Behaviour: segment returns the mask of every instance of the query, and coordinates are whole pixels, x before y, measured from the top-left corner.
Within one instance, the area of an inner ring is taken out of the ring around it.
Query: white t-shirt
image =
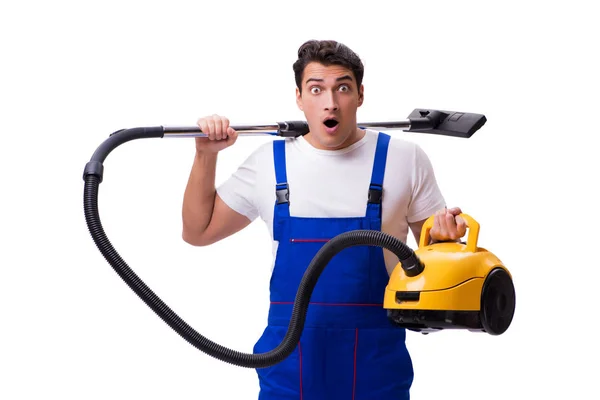
[[[363,138],[349,147],[339,150],[323,150],[315,148],[303,137],[285,139],[286,164],[290,201],[290,216],[315,217],[348,217],[365,216],[368,193],[378,135],[376,130],[367,130]],[[438,185],[430,160],[419,145],[392,135],[389,145],[383,184],[382,217],[382,231],[394,236],[406,243],[410,223],[427,218],[446,205]],[[266,223],[272,239],[273,235],[272,225],[274,212],[276,179],[275,174],[272,143],[268,142],[257,148],[233,174],[217,188],[217,193],[229,207],[253,221],[259,217]],[[385,249],[386,267],[390,273],[398,262],[397,257]],[[275,259],[278,242],[273,240],[273,255]]]

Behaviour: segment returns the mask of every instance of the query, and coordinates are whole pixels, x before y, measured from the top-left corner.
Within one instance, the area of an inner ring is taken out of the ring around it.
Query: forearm
[[[182,210],[183,230],[183,239],[191,243],[198,242],[210,224],[213,213],[216,193],[215,184],[217,153],[206,153],[196,152],[187,185],[185,190]]]

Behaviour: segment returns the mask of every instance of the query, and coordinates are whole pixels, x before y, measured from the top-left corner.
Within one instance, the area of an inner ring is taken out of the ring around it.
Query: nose
[[[324,109],[327,111],[337,111],[339,107],[339,105],[334,92],[328,91],[326,95],[322,97],[324,97]]]

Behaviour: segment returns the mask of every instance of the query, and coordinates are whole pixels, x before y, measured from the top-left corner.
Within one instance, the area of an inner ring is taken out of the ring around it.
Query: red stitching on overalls
[[[331,239],[301,239],[293,238],[289,240],[291,241],[289,242],[298,243],[312,243],[323,242],[327,242]]]
[[[303,398],[302,385],[303,387],[302,376],[302,356],[301,345],[299,341],[298,344],[299,360],[299,364],[300,384],[300,400],[304,399]]]
[[[382,304],[372,304],[364,303],[366,304],[358,303],[331,303],[313,302],[308,303],[311,305],[336,306],[374,306],[381,307],[384,305]],[[280,302],[275,301],[270,303],[272,304],[287,305],[291,305],[295,303],[293,302]]]
[[[354,368],[353,387],[353,394],[352,399],[354,400],[355,398],[356,380],[357,354],[357,350],[358,332],[358,328],[356,328],[355,333],[355,337],[354,356]]]

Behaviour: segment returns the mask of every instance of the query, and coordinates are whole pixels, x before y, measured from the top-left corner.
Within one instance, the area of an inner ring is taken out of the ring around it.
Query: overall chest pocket
[[[365,246],[355,246],[344,249],[333,255],[327,263],[318,279],[311,297],[311,302],[340,303],[360,303],[368,300],[370,296],[371,276],[370,271],[373,263],[372,248]],[[297,236],[289,239],[287,261],[291,265],[297,266],[296,279],[300,281],[307,268],[321,249],[331,238],[310,236],[301,237]]]

